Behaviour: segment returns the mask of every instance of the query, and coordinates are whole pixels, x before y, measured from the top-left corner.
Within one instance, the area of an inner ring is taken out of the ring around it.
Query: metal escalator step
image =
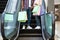
[[[20,34],[17,40],[42,40],[42,33],[40,28],[40,30],[36,29],[21,29],[20,32]]]
[[[41,36],[42,32],[40,28],[40,30],[36,29],[22,29],[21,28],[19,37],[42,37],[42,34]]]
[[[36,23],[32,23],[29,25],[36,25]],[[25,24],[23,25],[27,25],[29,24]],[[22,25],[24,24],[19,24]]]
[[[21,37],[17,40],[43,40],[42,37]]]
[[[40,34],[34,33],[36,34],[31,33],[33,34],[29,33],[31,34],[26,33],[28,34],[20,34],[19,37],[42,37],[42,36],[41,32]]]
[[[20,33],[22,34],[27,33],[42,33],[41,29],[20,29]]]

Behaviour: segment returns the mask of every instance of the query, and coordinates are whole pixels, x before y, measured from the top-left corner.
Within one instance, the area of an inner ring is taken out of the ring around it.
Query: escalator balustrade
[[[6,39],[11,39],[13,36],[17,34],[17,30],[18,30],[17,19],[18,16],[17,16],[20,9],[20,2],[21,2],[21,0],[16,0],[16,1],[13,0],[11,1],[11,0],[8,0],[7,5],[6,4],[5,11],[4,11],[4,15],[2,20],[3,20],[3,24],[2,24],[3,26],[1,27],[3,29],[1,30],[3,38],[5,37]],[[13,39],[13,40],[16,40],[16,38]],[[10,3],[12,3],[12,5]],[[13,5],[13,6],[12,6]],[[13,8],[13,9],[12,8]],[[15,9],[15,10],[14,10]]]

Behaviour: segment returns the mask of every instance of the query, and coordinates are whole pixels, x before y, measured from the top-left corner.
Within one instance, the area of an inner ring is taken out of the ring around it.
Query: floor
[[[60,21],[56,21],[55,24],[55,40],[60,40]]]

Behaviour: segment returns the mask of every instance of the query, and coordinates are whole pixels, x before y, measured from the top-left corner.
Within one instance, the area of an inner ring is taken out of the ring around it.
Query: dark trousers
[[[41,24],[41,18],[39,16],[35,16],[36,24],[38,26],[42,25]]]
[[[28,20],[28,24],[30,27],[31,22],[31,18],[32,12],[30,6],[27,10]]]

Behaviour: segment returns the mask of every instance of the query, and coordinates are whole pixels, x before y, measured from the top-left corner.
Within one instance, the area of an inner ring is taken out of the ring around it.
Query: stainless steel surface
[[[42,40],[42,38],[40,37],[21,37],[17,40]]]

